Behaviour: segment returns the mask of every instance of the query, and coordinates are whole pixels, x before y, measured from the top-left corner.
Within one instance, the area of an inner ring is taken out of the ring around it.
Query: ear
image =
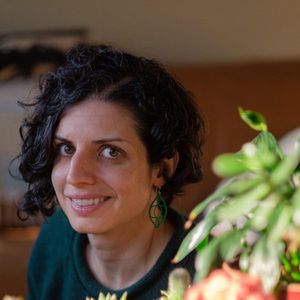
[[[155,186],[160,187],[165,184],[166,178],[171,178],[175,172],[179,161],[179,154],[176,150],[176,152],[173,157],[168,159],[166,158],[161,161],[158,166],[158,169],[156,173],[156,176],[154,184]]]

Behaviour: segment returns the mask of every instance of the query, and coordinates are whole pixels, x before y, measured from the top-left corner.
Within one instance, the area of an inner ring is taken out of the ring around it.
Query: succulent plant
[[[293,252],[291,251],[282,256],[281,259],[283,265],[282,272],[282,279],[286,281],[287,282],[296,282],[300,283],[300,250],[298,249],[298,250]]]
[[[198,282],[205,278],[212,269],[225,261],[231,263],[237,263],[240,269],[249,273],[260,277],[266,292],[273,292],[279,283],[298,282],[300,277],[300,175],[300,137],[296,142],[293,152],[288,155],[284,155],[272,133],[268,131],[265,119],[261,114],[251,111],[246,111],[239,109],[241,118],[252,128],[259,131],[258,135],[250,142],[242,146],[241,150],[235,153],[220,154],[213,162],[213,169],[216,174],[229,180],[196,206],[191,212],[186,227],[190,227],[193,222],[199,220],[183,241],[174,259],[175,263],[182,260],[187,254],[196,249],[197,253],[195,265],[197,270],[194,281]],[[229,223],[229,228],[217,235],[213,235],[215,228],[225,222]],[[218,201],[211,210],[207,210],[214,201]]]
[[[166,291],[161,291],[162,296],[161,296],[159,300],[182,300],[186,291],[189,287],[191,283],[191,280],[190,275],[186,269],[182,268],[176,268],[169,274],[168,283],[168,290]]]
[[[115,295],[117,294],[109,294],[111,293],[106,294],[106,295],[101,292],[100,291],[98,298],[98,300],[118,300],[117,296]],[[119,300],[126,300],[127,298],[127,292],[124,292]],[[90,297],[86,297],[86,300],[95,300],[94,298]]]

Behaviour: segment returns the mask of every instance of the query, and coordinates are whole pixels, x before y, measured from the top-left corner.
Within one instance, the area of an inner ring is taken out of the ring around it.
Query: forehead
[[[118,103],[105,101],[100,99],[95,96],[91,96],[80,102],[75,104],[64,111],[61,116],[57,127],[56,132],[63,133],[77,133],[87,135],[98,133],[99,135],[118,134],[127,135],[129,134],[134,135],[138,135],[136,128],[136,122],[131,112],[127,109]]]

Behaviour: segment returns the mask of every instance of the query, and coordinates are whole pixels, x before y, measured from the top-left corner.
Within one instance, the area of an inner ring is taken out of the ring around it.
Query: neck
[[[125,288],[136,282],[151,269],[166,246],[172,235],[173,229],[171,223],[167,222],[159,229],[155,229],[151,223],[147,222],[144,226],[135,226],[135,230],[124,230],[118,233],[112,233],[105,235],[96,235],[88,234],[89,243],[86,252],[87,260],[90,268],[96,279],[108,288],[116,290]]]

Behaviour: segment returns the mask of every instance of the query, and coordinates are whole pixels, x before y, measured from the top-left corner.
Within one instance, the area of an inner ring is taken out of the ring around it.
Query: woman
[[[39,212],[46,216],[52,215],[44,224],[32,252],[28,272],[29,294],[27,299],[83,299],[87,296],[97,297],[98,293],[115,293],[119,298],[126,289],[129,299],[158,299],[161,291],[166,289],[168,275],[173,268],[181,266],[187,268],[193,275],[194,257],[190,256],[176,266],[170,262],[185,234],[183,229],[184,219],[176,212],[168,207],[175,195],[181,192],[184,185],[201,180],[199,162],[203,128],[203,124],[191,96],[156,62],[120,51],[107,46],[80,45],[70,51],[64,64],[55,71],[44,76],[41,82],[41,92],[35,104],[33,113],[21,126],[23,142],[19,170],[29,186],[19,210],[33,216]]]

